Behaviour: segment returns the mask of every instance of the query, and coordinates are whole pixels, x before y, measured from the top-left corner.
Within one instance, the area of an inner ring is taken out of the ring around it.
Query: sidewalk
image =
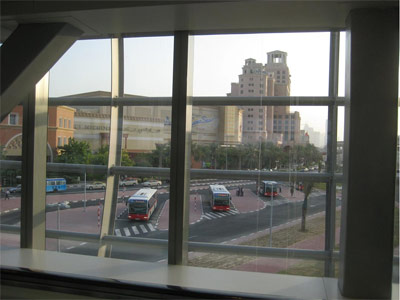
[[[305,260],[298,259],[294,259],[289,256],[285,258],[272,258],[262,257],[256,258],[252,261],[241,265],[235,268],[235,270],[257,272],[273,273],[277,273],[286,270],[295,265],[300,263]],[[324,233],[305,240],[292,244],[287,248],[292,249],[323,250],[325,242],[325,238]],[[335,235],[336,235],[335,240],[339,242],[340,234],[340,230],[339,226],[336,230]]]

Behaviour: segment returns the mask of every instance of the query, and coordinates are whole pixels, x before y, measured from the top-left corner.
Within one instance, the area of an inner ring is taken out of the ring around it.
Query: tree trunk
[[[304,232],[306,231],[306,224],[307,208],[307,203],[308,197],[307,195],[304,199],[304,201],[302,206],[302,210],[301,227],[301,231]]]

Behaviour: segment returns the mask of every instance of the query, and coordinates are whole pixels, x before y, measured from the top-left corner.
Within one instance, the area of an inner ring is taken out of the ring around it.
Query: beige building
[[[290,113],[290,106],[243,106],[243,136],[242,138],[244,143],[256,143],[260,141],[270,141],[275,143],[284,145],[297,144],[302,142],[300,135],[300,116],[298,112]],[[229,96],[259,97],[268,96],[290,96],[290,72],[287,63],[287,53],[282,51],[267,52],[267,64],[257,63],[255,59],[251,58],[246,59],[239,78],[239,83],[231,83],[231,92]]]
[[[156,149],[156,144],[161,144],[168,143],[171,138],[171,107],[167,106],[125,106],[124,110],[123,133],[122,148],[131,153],[149,152]],[[223,107],[195,106],[192,111],[192,143],[201,143],[236,144],[241,143],[242,137],[242,109],[235,106]],[[76,111],[74,121],[75,139],[87,141],[91,145],[91,149],[95,151],[108,142],[110,126],[110,106],[75,106]],[[72,95],[68,97],[103,97],[110,98],[110,92],[97,91],[87,93]],[[135,95],[124,95],[127,97],[139,97]]]

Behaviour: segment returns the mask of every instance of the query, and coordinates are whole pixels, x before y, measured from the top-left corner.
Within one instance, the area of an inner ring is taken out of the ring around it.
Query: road
[[[287,185],[282,185],[282,193],[273,200],[265,197],[258,197],[255,193],[255,182],[225,180],[218,182],[232,189],[236,189],[239,184],[245,188],[245,197],[236,197],[235,190],[231,190],[232,198],[231,212],[213,212],[209,204],[208,187],[209,182],[191,183],[191,192],[189,214],[189,240],[199,242],[220,243],[236,239],[269,228],[272,202],[273,202],[273,226],[287,223],[300,218],[303,194],[296,190],[294,197],[290,197]],[[47,200],[47,228],[57,229],[57,214],[61,218],[60,230],[67,230],[92,233],[99,233],[99,225],[98,214],[101,214],[104,191],[87,192],[86,210],[83,209],[82,192],[81,187],[70,187],[68,193],[62,193],[48,195]],[[163,186],[159,190],[158,206],[149,222],[127,220],[127,210],[123,199],[139,188],[128,188],[124,191],[119,192],[120,202],[117,207],[117,218],[115,224],[115,235],[121,236],[150,238],[168,240],[169,193]],[[166,250],[154,248],[135,246],[131,245],[127,247],[116,246],[112,247],[112,257],[148,261],[157,261],[164,260],[167,256]],[[61,251],[65,252],[92,255],[97,255],[98,244],[82,243],[70,241],[62,241]],[[316,191],[310,196],[308,214],[309,215],[325,210],[325,192]],[[2,223],[13,224],[18,222],[18,211],[2,215]],[[57,212],[57,203],[69,203],[61,209]],[[54,241],[48,243],[48,249],[54,249],[55,245]]]

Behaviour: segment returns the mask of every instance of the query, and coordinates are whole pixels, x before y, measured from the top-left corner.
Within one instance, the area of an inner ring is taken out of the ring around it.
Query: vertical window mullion
[[[170,193],[169,224],[168,257],[168,263],[178,265],[185,264],[187,260],[188,220],[189,220],[188,210],[190,191],[190,172],[192,109],[192,77],[193,55],[193,37],[189,36],[189,32],[185,31],[175,32],[174,39],[173,83],[172,108],[171,142]]]
[[[334,277],[334,262],[332,258],[332,253],[335,246],[336,216],[336,182],[335,178],[337,143],[337,120],[338,108],[336,102],[338,94],[338,80],[339,58],[339,32],[331,32],[330,39],[330,51],[329,74],[329,97],[334,98],[334,103],[328,106],[328,121],[327,144],[327,171],[330,175],[330,179],[326,186],[326,207],[325,230],[325,250],[330,254],[328,259],[325,260],[325,277]]]
[[[104,201],[103,217],[101,227],[100,237],[102,238],[107,235],[113,235],[114,231],[116,211],[118,196],[118,184],[119,176],[111,173],[110,171],[112,167],[121,165],[122,138],[123,122],[123,106],[119,105],[115,102],[115,98],[123,97],[124,91],[123,82],[124,84],[124,67],[123,38],[120,37],[111,39],[112,70],[111,91],[112,100],[111,105],[110,132],[109,137],[109,148],[107,172],[107,179],[105,196]],[[107,247],[106,245],[102,245],[99,249],[98,256],[109,256],[111,253],[111,247]]]

